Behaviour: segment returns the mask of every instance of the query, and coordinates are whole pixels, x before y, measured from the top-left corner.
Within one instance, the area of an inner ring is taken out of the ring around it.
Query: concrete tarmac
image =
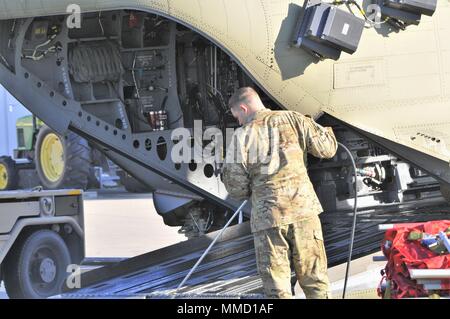
[[[157,214],[153,205],[153,201],[150,194],[134,194],[122,193],[102,194],[100,193],[97,198],[85,199],[85,231],[86,257],[132,257],[186,240],[186,237],[178,232],[179,227],[170,227],[164,224],[162,217]]]

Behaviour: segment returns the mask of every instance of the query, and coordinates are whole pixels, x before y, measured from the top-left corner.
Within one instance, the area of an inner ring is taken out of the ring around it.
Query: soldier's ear
[[[239,106],[240,110],[244,112],[246,114],[248,111],[248,106],[244,104],[241,103]]]

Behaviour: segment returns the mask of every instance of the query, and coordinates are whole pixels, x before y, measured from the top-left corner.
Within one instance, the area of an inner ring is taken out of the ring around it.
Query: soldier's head
[[[260,110],[265,108],[257,92],[253,88],[249,87],[244,87],[237,90],[231,97],[229,101],[228,105],[234,118],[236,118],[240,125],[247,123],[248,119],[255,113]]]

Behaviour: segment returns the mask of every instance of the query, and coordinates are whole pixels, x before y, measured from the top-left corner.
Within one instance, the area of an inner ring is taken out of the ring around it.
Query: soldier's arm
[[[335,156],[338,146],[336,138],[333,131],[331,127],[324,127],[315,122],[312,118],[302,116],[302,130],[304,142],[307,152],[318,158],[331,158]]]
[[[245,199],[251,196],[250,180],[247,169],[245,153],[243,145],[239,141],[239,132],[236,132],[233,137],[232,142],[228,148],[225,163],[222,170],[223,176],[223,182],[227,191],[232,198],[239,200]]]

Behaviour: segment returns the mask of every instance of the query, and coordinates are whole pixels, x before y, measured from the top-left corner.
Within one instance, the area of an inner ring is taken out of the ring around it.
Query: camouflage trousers
[[[321,224],[318,215],[311,218],[287,225],[268,229],[254,233],[254,238],[258,271],[263,283],[264,291],[267,298],[292,298],[291,287],[291,268],[295,269],[297,279],[307,298],[316,299],[320,299],[331,298],[327,269],[327,259],[324,246]]]

